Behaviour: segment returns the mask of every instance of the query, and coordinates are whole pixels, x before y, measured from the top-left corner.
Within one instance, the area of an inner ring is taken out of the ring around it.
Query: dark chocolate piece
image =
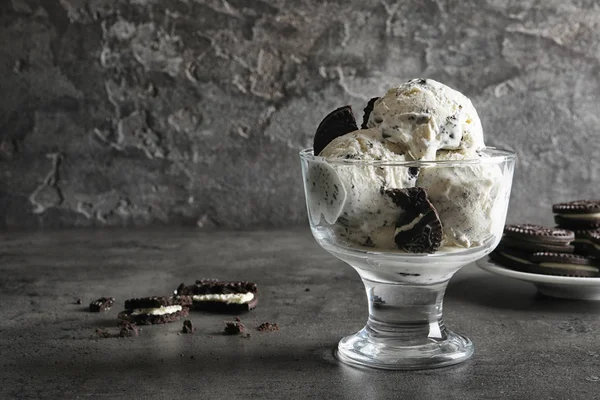
[[[92,312],[98,312],[110,310],[113,305],[114,305],[115,299],[112,297],[102,297],[89,304],[89,311]]]
[[[404,251],[415,253],[433,253],[441,246],[443,234],[442,225],[437,211],[433,205],[428,199],[426,189],[419,187],[402,189],[389,189],[384,192],[393,200],[393,202],[404,211],[396,222],[395,241],[398,248]]]
[[[328,144],[336,138],[344,135],[350,132],[358,130],[355,118],[352,111],[351,107],[347,105],[348,106],[341,107],[333,111],[325,117],[319,125],[315,134],[313,144],[313,149],[314,155],[318,155]]]
[[[369,117],[371,113],[374,108],[374,103],[380,98],[378,97],[372,97],[368,102],[365,108],[364,107],[363,121],[361,127],[361,129],[367,129],[368,127],[368,123]]]

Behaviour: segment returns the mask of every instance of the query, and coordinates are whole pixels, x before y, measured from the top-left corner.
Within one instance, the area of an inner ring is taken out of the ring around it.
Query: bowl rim
[[[313,155],[313,148],[306,148],[299,151],[299,155],[302,160],[317,162],[324,162],[333,165],[383,166],[422,167],[435,166],[462,166],[488,164],[496,165],[517,159],[515,151],[493,147],[487,147],[476,152],[485,157],[459,160],[449,160],[427,161],[412,160],[402,161],[378,160],[334,159]]]

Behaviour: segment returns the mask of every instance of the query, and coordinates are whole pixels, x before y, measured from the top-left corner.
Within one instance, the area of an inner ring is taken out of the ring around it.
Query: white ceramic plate
[[[484,270],[499,275],[517,279],[533,283],[542,294],[552,297],[560,298],[584,300],[600,300],[600,278],[565,277],[521,272],[505,268],[497,264],[486,257],[477,261],[477,265]]]

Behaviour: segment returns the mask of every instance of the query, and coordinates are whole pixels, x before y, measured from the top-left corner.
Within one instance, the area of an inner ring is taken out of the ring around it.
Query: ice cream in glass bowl
[[[371,99],[365,109],[360,129],[349,106],[342,107],[328,114],[316,130],[313,148],[302,150],[300,154],[309,222],[314,237],[323,248],[355,269],[363,281],[368,299],[369,317],[366,326],[358,332],[343,338],[339,343],[336,354],[341,361],[349,364],[385,369],[420,369],[447,366],[467,360],[473,353],[473,344],[469,339],[446,328],[443,318],[443,298],[448,281],[460,268],[485,256],[495,248],[501,238],[507,210],[516,155],[510,151],[485,147],[481,122],[470,100],[459,92],[431,79],[414,79],[389,90],[382,97]]]

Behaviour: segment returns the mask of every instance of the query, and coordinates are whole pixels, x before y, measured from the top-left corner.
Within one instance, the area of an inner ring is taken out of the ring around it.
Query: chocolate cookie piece
[[[130,299],[125,302],[125,310],[118,314],[119,319],[141,325],[166,323],[176,321],[182,317],[187,316],[189,312],[188,307],[183,304],[190,304],[186,296],[168,297],[155,296],[151,297]]]
[[[107,330],[102,328],[101,328],[96,328],[95,331],[98,336],[102,338],[110,338],[114,336]]]
[[[245,327],[241,322],[237,321],[225,321],[226,326],[225,326],[224,330],[224,334],[227,335],[233,335],[240,334],[245,332]]]
[[[575,231],[575,239],[573,242],[577,253],[583,255],[595,258],[600,260],[600,228],[595,230],[579,230]]]
[[[314,137],[313,146],[314,155],[318,155],[331,141],[338,137],[358,129],[351,107],[348,104],[347,106],[341,107],[333,111],[324,118],[318,127]]]
[[[126,321],[125,321],[120,325],[120,329],[119,336],[122,337],[134,337],[139,336],[139,330],[140,330],[136,325]]]
[[[392,201],[404,211],[396,222],[396,227],[394,240],[399,249],[407,252],[418,253],[433,253],[441,246],[443,234],[442,225],[437,211],[428,199],[426,189],[419,187],[403,189],[389,189],[384,192],[392,199]]]
[[[89,311],[92,312],[98,312],[110,310],[113,305],[114,305],[115,299],[112,297],[102,297],[89,304]]]
[[[536,269],[537,273],[553,275],[581,277],[598,277],[600,270],[600,264],[596,263],[591,259],[587,257],[575,254],[544,252],[533,253],[532,260],[539,265]]]
[[[182,333],[187,334],[193,334],[195,330],[195,329],[193,326],[191,321],[189,320],[184,320],[183,324]]]
[[[367,129],[368,127],[368,122],[370,115],[373,110],[375,101],[379,99],[379,97],[372,97],[368,102],[366,106],[363,111],[364,111],[362,125],[361,124],[361,129]]]
[[[570,202],[554,204],[552,208],[555,214],[555,221],[559,226],[571,229],[583,229],[600,228],[600,200],[578,200]]]
[[[574,238],[574,234],[572,231],[558,228],[549,228],[538,225],[530,224],[520,224],[516,225],[505,225],[504,230],[504,234],[506,238],[513,238],[538,244],[559,245],[569,245]]]
[[[272,331],[279,330],[278,325],[275,323],[265,322],[263,323],[257,327],[257,330],[261,332]]]
[[[193,285],[187,286],[182,283],[175,292],[178,296],[182,295],[192,299],[194,309],[216,312],[235,313],[249,311],[255,308],[258,303],[258,289],[256,284],[252,282],[242,281],[235,282],[229,281],[203,280],[199,280]]]

